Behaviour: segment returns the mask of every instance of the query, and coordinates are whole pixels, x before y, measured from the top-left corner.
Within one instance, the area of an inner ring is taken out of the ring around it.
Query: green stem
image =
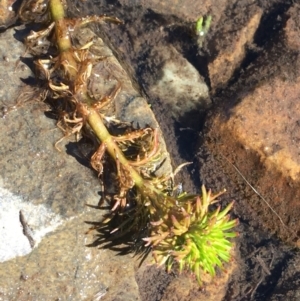
[[[81,111],[87,117],[87,121],[90,126],[99,140],[106,145],[107,151],[114,160],[120,162],[120,164],[128,170],[132,179],[137,187],[142,191],[150,189],[152,192],[162,194],[152,185],[147,183],[135,168],[131,166],[126,158],[108,131],[99,113],[91,106],[89,97],[86,91],[86,87],[82,87],[78,93],[82,95],[77,99],[83,99],[84,103],[78,103],[81,108]],[[58,48],[60,52],[60,59],[64,62],[68,63],[69,68],[66,68],[66,73],[70,81],[75,81],[78,75],[78,65],[74,59],[73,55],[72,44],[68,33],[65,19],[64,8],[61,0],[50,0],[50,11],[53,21],[55,21],[55,30]]]
[[[73,55],[72,44],[68,30],[65,18],[64,8],[61,0],[50,0],[49,7],[52,20],[55,22],[55,34],[57,42],[57,46],[61,55],[60,60],[63,62],[68,62],[68,66],[65,67],[69,77],[71,81],[75,80],[77,73],[78,65]]]
[[[136,185],[140,188],[144,185],[144,180],[136,170],[130,165],[128,161],[125,157],[123,153],[115,142],[105,126],[101,117],[98,112],[94,109],[90,107],[88,110],[89,112],[87,119],[87,121],[100,141],[106,145],[107,151],[114,160],[118,160],[129,172]]]
[[[52,20],[56,22],[56,21],[64,19],[65,15],[64,11],[64,7],[63,6],[61,0],[50,0],[49,6],[50,8],[50,12]]]

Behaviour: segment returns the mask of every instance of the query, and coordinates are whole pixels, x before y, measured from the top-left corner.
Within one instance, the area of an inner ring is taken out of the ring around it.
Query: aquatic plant
[[[198,36],[202,36],[206,35],[210,27],[212,19],[212,17],[213,16],[209,15],[205,18],[202,16],[198,18],[195,24],[195,34]]]
[[[122,135],[113,135],[110,131],[109,120],[105,115],[105,108],[119,93],[122,85],[118,84],[110,94],[97,101],[88,91],[88,81],[93,71],[93,65],[100,59],[105,61],[105,57],[97,58],[90,51],[93,40],[81,47],[76,47],[71,38],[75,29],[91,22],[105,22],[122,23],[118,18],[103,16],[96,16],[74,19],[66,19],[62,0],[51,0],[49,1],[33,1],[24,2],[19,13],[20,18],[25,20],[29,9],[38,12],[40,19],[51,23],[48,27],[38,32],[31,32],[25,41],[27,46],[36,56],[35,63],[38,78],[42,83],[42,97],[58,109],[58,125],[65,134],[63,139],[73,134],[88,133],[98,144],[98,148],[91,157],[91,166],[101,175],[104,169],[103,160],[106,153],[113,163],[116,174],[114,179],[117,184],[116,192],[108,199],[110,209],[102,221],[95,226],[96,229],[105,231],[112,237],[121,237],[132,232],[137,244],[144,241],[144,250],[151,250],[155,261],[160,265],[165,265],[169,271],[175,262],[179,264],[179,271],[186,269],[194,272],[200,283],[202,271],[215,275],[215,267],[222,267],[222,262],[229,260],[232,243],[229,239],[237,235],[232,229],[237,224],[237,220],[230,220],[228,213],[232,207],[232,202],[223,211],[219,205],[213,212],[210,206],[217,203],[216,199],[221,193],[214,195],[203,186],[201,196],[183,192],[178,195],[173,191],[173,180],[180,167],[173,173],[155,176],[153,172],[164,156],[160,147],[158,129],[147,128],[135,129],[128,125]],[[45,53],[54,46],[53,53],[46,58]],[[44,46],[41,53],[40,45]],[[39,5],[34,9],[34,4]],[[50,19],[46,16],[50,13]]]
[[[197,19],[194,25],[194,29],[193,32],[196,37],[197,44],[199,48],[202,48],[203,43],[209,30],[211,25],[212,17],[213,16],[209,15],[204,17],[202,16]]]

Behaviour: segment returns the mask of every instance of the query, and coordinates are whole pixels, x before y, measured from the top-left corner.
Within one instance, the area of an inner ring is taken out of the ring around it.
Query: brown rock
[[[170,111],[172,115],[178,120],[186,114],[195,111],[201,110],[203,111],[207,109],[211,104],[207,85],[197,71],[177,50],[170,46],[165,46],[163,47],[155,47],[152,51],[150,59],[156,65],[153,73],[149,74],[149,78],[152,74],[154,83],[150,90],[150,96],[153,98],[159,98],[163,99],[164,104]]]
[[[234,2],[237,0],[229,1],[220,1],[204,0],[200,1],[188,0],[180,1],[182,0],[167,0],[163,1],[157,0],[120,0],[119,4],[126,9],[124,9],[125,14],[129,14],[132,7],[137,14],[140,8],[148,10],[152,10],[158,14],[169,15],[173,15],[182,19],[190,22],[196,21],[199,17],[208,14],[212,14],[214,22],[218,20],[226,8],[228,4],[227,2]],[[100,13],[105,12],[109,7],[113,7],[111,1],[105,0],[101,0],[97,2],[97,7],[87,5],[86,1],[68,1],[68,7],[76,14],[89,14],[98,13],[97,10],[101,10]],[[73,4],[76,3],[76,6]]]
[[[184,274],[179,277],[174,279],[166,289],[165,293],[161,301],[177,300],[194,301],[201,300],[205,298],[206,301],[223,301],[226,293],[227,289],[228,282],[234,271],[237,267],[235,262],[233,260],[227,267],[226,271],[222,270],[214,279],[209,274],[202,275],[202,279],[203,283],[200,287],[195,278],[188,274]]]
[[[255,8],[252,12],[248,14],[249,16],[247,19],[243,20],[244,25],[238,29],[234,28],[229,29],[225,25],[221,37],[227,39],[227,38],[231,39],[231,42],[224,45],[224,48],[221,48],[217,57],[208,65],[211,83],[211,87],[214,89],[227,83],[232,76],[237,67],[238,67],[244,58],[245,54],[245,48],[247,44],[252,42],[255,33],[259,25],[262,14],[262,10],[259,8]],[[228,34],[227,32],[232,30],[236,31],[236,35]],[[224,20],[225,24],[229,23],[229,21]],[[231,23],[231,26],[235,26],[235,23]]]
[[[239,86],[242,91],[236,96],[235,104],[227,105],[219,115],[215,117],[210,127],[209,134],[213,142],[209,142],[209,147],[214,153],[218,153],[225,157],[238,168],[248,185],[252,184],[253,190],[260,198],[259,202],[251,205],[254,209],[255,218],[274,231],[283,239],[298,246],[300,241],[300,224],[299,213],[300,205],[299,201],[300,197],[300,154],[299,150],[300,134],[300,92],[299,88],[300,80],[299,73],[292,81],[285,78],[294,74],[281,70],[280,64],[287,63],[286,59],[277,62],[278,66],[272,67],[271,57],[275,55],[273,51],[270,56],[262,60],[270,60],[268,65],[256,70],[258,75],[263,69],[274,70],[279,70],[276,76],[271,75],[265,83],[259,83],[250,90]],[[290,67],[299,63],[298,56],[293,63],[289,63]],[[250,78],[247,83],[252,83]]]
[[[292,49],[297,50],[299,50],[300,46],[300,34],[299,30],[300,24],[299,18],[300,12],[300,4],[296,4],[290,8],[288,12],[289,18],[286,24],[285,31],[286,38],[288,46]]]
[[[0,3],[0,28],[3,27],[5,28],[15,22],[15,18],[16,14],[14,11],[12,6],[13,6],[16,1],[17,0],[2,0]]]
[[[86,245],[98,239],[95,231],[93,237],[85,235],[89,227],[85,221],[101,221],[103,211],[88,208],[86,204],[97,206],[99,199],[98,191],[102,189],[95,174],[75,160],[85,156],[74,151],[70,157],[65,151],[59,152],[54,148],[54,144],[63,134],[55,128],[53,121],[43,115],[46,105],[34,100],[35,93],[26,93],[17,88],[21,86],[19,77],[27,74],[19,70],[22,64],[16,69],[16,62],[24,46],[13,39],[14,30],[10,29],[3,34],[0,41],[4,53],[8,53],[8,61],[2,66],[0,74],[0,94],[3,100],[10,100],[5,109],[10,112],[0,120],[1,128],[6,130],[1,131],[0,162],[1,166],[0,175],[0,240],[6,243],[0,245],[0,300],[54,300],[70,298],[74,300],[98,300],[105,296],[106,300],[140,300],[137,285],[134,279],[134,265],[131,255],[117,256],[114,250],[99,250],[96,246],[88,248]],[[94,66],[93,74],[90,78],[90,90],[97,99],[109,93],[116,77],[123,87],[115,100],[114,108],[116,117],[120,120],[141,126],[150,125],[154,128],[159,128],[155,118],[145,99],[136,92],[126,74],[114,56],[109,57]],[[91,30],[84,28],[78,35],[86,38],[93,37],[95,51],[108,51],[100,38],[96,38]],[[33,231],[32,237],[36,244],[30,248],[29,241],[31,237],[25,233],[30,227]],[[171,171],[170,159],[166,158],[162,164]],[[27,94],[32,96],[30,105],[26,101]],[[22,210],[24,216],[20,224],[19,211]],[[165,144],[160,136],[160,148]],[[19,104],[14,100],[19,95]],[[73,147],[68,143],[66,148]],[[51,224],[54,219],[58,222]],[[17,110],[10,111],[10,107]],[[11,40],[15,43],[6,43]],[[107,78],[113,73],[112,78]],[[61,149],[65,150],[61,143]]]
[[[217,270],[216,276],[212,277],[206,273],[201,273],[201,278],[202,284],[200,285],[196,280],[195,275],[185,271],[178,275],[176,270],[168,274],[163,267],[158,268],[156,265],[150,265],[151,259],[148,258],[147,263],[140,267],[136,274],[136,278],[141,297],[141,300],[146,301],[160,300],[165,301],[173,300],[174,301],[179,301],[183,300],[188,301],[195,301],[204,299],[208,301],[219,301],[223,300],[226,294],[228,282],[237,269],[237,263],[234,259],[229,264],[224,264],[224,268],[221,270]],[[239,257],[239,253],[234,247],[232,250],[232,257],[235,258]]]

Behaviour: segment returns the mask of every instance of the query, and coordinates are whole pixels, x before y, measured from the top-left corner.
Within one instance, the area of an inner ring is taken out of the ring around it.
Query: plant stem
[[[174,262],[178,261],[180,271],[186,268],[194,272],[200,283],[200,269],[215,276],[215,267],[221,265],[221,261],[228,261],[230,256],[229,250],[231,245],[228,239],[237,235],[233,232],[226,232],[236,225],[238,221],[229,221],[228,211],[231,209],[233,202],[222,211],[218,208],[213,212],[209,213],[209,206],[214,203],[216,198],[219,194],[213,196],[202,186],[202,197],[184,193],[174,196],[167,196],[165,187],[167,176],[160,178],[145,176],[141,170],[147,170],[147,165],[143,166],[148,159],[155,158],[157,142],[155,134],[153,151],[142,159],[134,163],[127,159],[119,145],[120,141],[130,140],[127,136],[118,139],[110,134],[101,115],[97,110],[88,92],[88,78],[92,71],[93,60],[87,55],[82,55],[81,50],[73,47],[69,32],[69,27],[75,24],[66,19],[62,0],[50,0],[49,6],[52,19],[55,23],[55,36],[59,55],[53,61],[55,65],[54,69],[59,75],[57,80],[61,80],[61,75],[63,70],[63,86],[56,86],[55,90],[64,90],[58,96],[71,103],[72,112],[67,112],[63,120],[68,131],[68,122],[78,124],[77,128],[71,126],[71,133],[78,133],[84,123],[87,123],[101,144],[99,151],[95,153],[96,170],[102,171],[102,165],[100,161],[105,150],[111,157],[117,166],[119,181],[119,194],[114,197],[113,207],[100,227],[106,229],[106,225],[116,217],[120,223],[111,233],[118,231],[126,233],[133,230],[138,232],[137,237],[143,236],[146,231],[150,236],[141,238],[152,248],[153,255],[157,263],[161,265],[165,263],[169,271]],[[136,192],[133,209],[129,201],[127,204],[127,192],[134,187]],[[77,20],[80,26],[82,20]],[[89,18],[93,21],[99,19]],[[126,211],[128,205],[130,211]]]
[[[131,166],[118,146],[111,135],[109,133],[100,115],[91,105],[90,99],[86,91],[86,87],[82,87],[78,93],[82,95],[77,99],[82,99],[85,103],[78,103],[81,110],[87,119],[87,121],[90,126],[99,140],[106,145],[106,148],[111,157],[116,161],[117,160],[128,170],[136,186],[142,190],[146,183],[142,177],[135,168]],[[69,36],[67,32],[64,10],[61,0],[50,0],[50,12],[54,22],[55,20],[55,30],[58,48],[61,56],[61,60],[67,62],[70,67],[66,70],[70,81],[74,81],[78,74],[77,64],[72,54],[72,44]],[[158,192],[153,185],[146,185],[154,192]]]
[[[131,176],[134,181],[136,186],[140,188],[144,185],[144,180],[136,170],[130,165],[128,161],[125,157],[123,153],[113,139],[113,138],[109,133],[106,127],[103,122],[102,118],[96,110],[90,107],[88,109],[89,113],[87,117],[87,121],[100,141],[106,145],[106,148],[111,157],[115,160],[117,160],[129,171]]]
[[[52,20],[56,22],[56,21],[64,19],[65,17],[64,7],[63,6],[61,0],[50,0],[49,7],[50,7],[50,11]]]
[[[68,62],[68,64],[65,68],[69,78],[69,80],[74,81],[77,75],[78,65],[73,55],[72,46],[65,19],[65,15],[64,8],[62,4],[61,0],[50,0],[49,7],[52,20],[55,22],[55,34],[57,42],[57,46],[61,55],[60,54],[60,58],[61,62]]]

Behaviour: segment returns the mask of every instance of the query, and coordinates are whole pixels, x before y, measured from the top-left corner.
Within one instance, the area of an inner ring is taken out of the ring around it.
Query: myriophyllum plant
[[[228,214],[234,203],[230,203],[223,211],[219,205],[211,210],[211,205],[217,203],[216,199],[221,193],[214,195],[203,186],[201,196],[186,193],[174,194],[170,188],[176,172],[154,177],[153,171],[163,156],[159,143],[158,130],[149,128],[135,130],[129,126],[123,135],[113,136],[107,126],[107,119],[103,111],[108,103],[115,98],[122,86],[118,84],[111,94],[99,100],[95,100],[89,93],[87,85],[97,59],[90,51],[92,41],[79,48],[74,45],[71,38],[74,29],[92,22],[106,22],[121,23],[120,19],[104,16],[95,16],[70,20],[66,18],[62,0],[51,0],[49,1],[29,1],[24,1],[19,13],[20,19],[26,19],[29,10],[39,13],[39,19],[49,21],[48,27],[40,32],[31,32],[26,41],[27,46],[36,56],[35,63],[38,77],[43,83],[43,98],[54,104],[61,103],[57,125],[64,131],[65,136],[88,132],[98,144],[98,148],[91,158],[91,166],[101,175],[103,171],[103,158],[106,153],[114,163],[116,174],[117,191],[109,201],[109,211],[97,227],[119,237],[126,234],[131,233],[142,242],[147,250],[151,250],[155,261],[160,265],[165,265],[169,271],[174,263],[178,263],[180,271],[191,270],[201,282],[201,272],[207,272],[215,276],[215,267],[222,267],[222,262],[229,261],[232,244],[229,240],[237,235],[233,230],[238,220],[231,220]],[[46,45],[50,50],[53,45],[56,50],[46,57],[44,47],[42,55],[37,55],[40,44]],[[51,17],[42,18],[44,14]]]
[[[210,211],[210,206],[218,201],[216,199],[221,193],[213,195],[202,186],[202,196],[189,195],[184,193],[180,195],[176,199],[176,206],[170,208],[164,217],[157,221],[151,223],[152,227],[151,236],[143,239],[153,246],[153,255],[157,263],[161,265],[166,263],[168,271],[170,270],[174,262],[178,262],[180,271],[187,269],[194,272],[199,282],[201,281],[201,271],[210,273],[214,277],[216,266],[221,267],[223,261],[228,262],[230,258],[230,252],[232,244],[228,239],[236,236],[235,232],[229,231],[237,224],[237,220],[230,220],[228,213],[233,206],[233,202],[228,205],[225,209],[221,210],[219,205],[214,211]]]

